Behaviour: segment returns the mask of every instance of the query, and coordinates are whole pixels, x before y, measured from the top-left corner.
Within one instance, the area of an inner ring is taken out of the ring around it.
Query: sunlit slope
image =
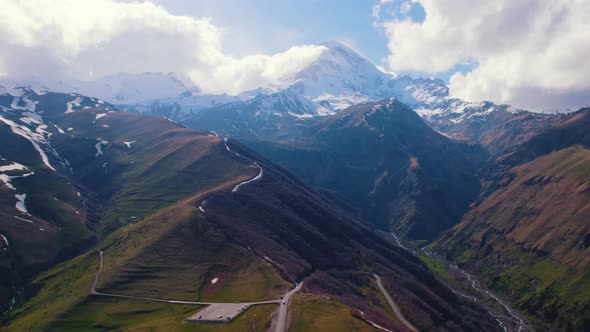
[[[286,172],[232,140],[226,140],[209,132],[188,129],[165,119],[122,113],[89,97],[48,93],[43,95],[31,94],[46,125],[54,132],[46,147],[56,151],[49,159],[55,166],[55,173],[62,174],[79,192],[87,212],[90,230],[97,230],[98,244],[83,254],[53,268],[33,280],[21,297],[21,302],[3,323],[8,331],[37,330],[185,329],[180,317],[194,312],[184,305],[170,309],[170,303],[137,304],[130,298],[109,299],[90,293],[100,261],[98,251],[103,250],[104,266],[97,287],[98,292],[155,299],[228,302],[276,299],[294,282],[304,282],[302,292],[329,296],[351,310],[347,320],[367,325],[367,319],[393,330],[399,325],[379,296],[373,274],[377,273],[407,319],[421,330],[468,331],[478,328],[497,331],[498,325],[486,311],[458,297],[431,273],[421,261],[395,246],[390,239],[333,204]],[[257,311],[262,320],[247,320],[249,312],[228,325],[218,325],[217,330],[231,327],[260,330],[268,325],[269,308]],[[211,329],[211,325],[195,325],[194,329]]]
[[[223,301],[231,299],[274,298],[289,286],[267,262],[238,245],[234,244],[214,225],[209,224],[189,201],[184,201],[151,216],[136,224],[125,226],[109,235],[102,243],[105,259],[104,272],[100,277],[98,291],[160,298],[198,301]],[[145,301],[92,296],[90,291],[98,266],[99,259],[97,251],[90,252],[52,269],[35,280],[31,288],[39,290],[31,300],[12,314],[6,327],[7,331],[80,329],[87,330],[131,329],[137,327],[183,330],[183,320],[193,314],[200,306],[178,305]],[[137,274],[133,282],[125,283],[120,280],[126,280],[142,267],[145,273]],[[213,278],[218,278],[215,284],[210,283]]]
[[[492,286],[509,294],[518,300],[517,306],[551,325],[583,330],[588,328],[590,313],[590,293],[586,284],[590,278],[590,225],[587,221],[590,217],[590,151],[582,146],[576,145],[549,154],[509,170],[494,192],[474,207],[454,229],[436,242],[436,247],[448,253],[454,260],[472,267],[485,275]]]

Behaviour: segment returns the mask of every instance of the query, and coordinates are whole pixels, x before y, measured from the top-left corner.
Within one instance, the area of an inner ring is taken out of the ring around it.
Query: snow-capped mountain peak
[[[79,82],[77,85],[79,88],[77,92],[87,95],[97,96],[106,100],[119,104],[129,104],[144,101],[185,95],[187,96],[200,91],[188,78],[183,75],[174,73],[155,73],[149,72],[140,74],[120,73],[106,76],[96,81],[84,82]]]
[[[189,96],[200,91],[198,87],[184,74],[172,73],[147,72],[138,74],[128,73],[119,73],[108,75],[94,81],[76,80],[63,81],[59,80],[53,81],[43,78],[34,76],[27,78],[14,80],[2,79],[2,85],[8,90],[21,86],[30,88],[39,91],[48,91],[68,93],[77,93],[97,97],[118,104],[132,104],[146,101],[172,97]]]
[[[372,96],[382,89],[387,80],[392,78],[392,76],[381,71],[367,59],[343,44],[335,41],[331,41],[320,44],[328,48],[316,60],[298,72],[293,77],[293,81],[288,88],[294,91],[314,100],[326,95],[337,96],[348,96],[358,94]]]
[[[429,120],[440,119],[456,122],[466,118],[457,114],[469,113],[471,117],[479,117],[495,109],[451,98],[444,82],[435,78],[413,78],[409,76],[386,73],[353,49],[337,41],[329,41],[321,44],[325,49],[314,61],[278,82],[259,87],[242,93],[236,96],[204,93],[186,76],[176,73],[143,73],[139,74],[121,73],[106,76],[94,81],[66,81],[48,82],[36,77],[20,82],[1,80],[0,91],[19,92],[14,87],[23,86],[40,91],[72,92],[97,97],[117,105],[124,110],[135,112],[156,114],[180,121],[192,120],[205,110],[249,107],[256,110],[251,114],[307,118],[325,116],[353,105],[394,97],[418,111],[422,117]]]
[[[287,114],[297,118],[309,118],[317,116],[324,116],[333,114],[333,112],[326,108],[313,102],[297,93],[290,90],[284,90],[278,92],[266,95],[260,95],[246,102],[247,104],[254,105],[258,113],[259,112],[281,114],[285,115]]]

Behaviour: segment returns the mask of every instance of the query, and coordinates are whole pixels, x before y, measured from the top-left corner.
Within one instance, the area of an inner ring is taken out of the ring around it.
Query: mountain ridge
[[[292,172],[308,184],[325,192],[334,193],[333,197],[382,229],[392,229],[401,235],[419,239],[432,238],[457,220],[470,202],[476,198],[480,183],[475,176],[477,169],[487,157],[485,152],[478,147],[454,141],[434,131],[408,106],[393,98],[380,101],[356,105],[291,132],[287,131],[272,139],[255,138],[243,139],[244,143],[254,150]],[[448,183],[449,179],[461,179],[464,184],[461,190]],[[445,211],[438,211],[437,199],[444,201]],[[438,220],[434,224],[427,220]],[[437,218],[431,219],[433,213]]]
[[[460,134],[449,128],[454,124],[464,121],[469,123],[484,120],[489,111],[502,110],[513,113],[521,111],[505,105],[498,105],[488,102],[469,102],[450,97],[448,88],[440,79],[424,78],[413,78],[407,75],[397,76],[382,71],[360,54],[340,42],[332,41],[319,44],[327,49],[314,61],[287,77],[284,83],[273,83],[249,90],[235,96],[203,93],[198,87],[180,74],[169,73],[119,74],[108,76],[92,82],[75,81],[50,83],[28,82],[31,87],[38,90],[45,85],[50,90],[60,92],[78,92],[83,94],[97,96],[129,111],[165,115],[177,121],[191,121],[203,110],[238,101],[245,101],[254,97],[284,90],[289,90],[314,103],[335,112],[359,103],[394,97],[416,109],[419,114],[441,131],[449,130],[449,134]],[[5,88],[11,89],[15,82],[4,81]],[[128,90],[124,90],[123,86],[133,86]],[[20,85],[28,85],[25,79]]]
[[[304,294],[319,294],[333,297],[352,311],[362,310],[364,318],[391,329],[404,329],[389,317],[387,307],[377,300],[379,292],[371,271],[378,271],[385,287],[391,291],[406,318],[419,328],[434,330],[471,330],[477,323],[489,330],[498,330],[497,323],[486,311],[458,297],[430,272],[422,262],[396,246],[373,229],[347,213],[292,176],[233,140],[220,137],[211,132],[191,129],[162,118],[121,112],[98,99],[77,94],[41,93],[28,90],[21,97],[7,96],[0,98],[4,110],[22,131],[51,130],[51,134],[42,134],[48,143],[40,150],[29,148],[34,156],[54,148],[57,155],[48,159],[48,165],[39,157],[32,163],[49,172],[66,176],[75,200],[80,202],[81,216],[91,208],[85,205],[95,201],[99,222],[90,226],[89,232],[101,237],[92,241],[94,248],[80,247],[73,253],[74,257],[31,280],[32,276],[20,281],[26,290],[17,295],[17,305],[3,321],[7,330],[63,330],[88,325],[87,313],[94,313],[93,320],[114,328],[126,329],[139,326],[133,319],[123,320],[101,315],[102,310],[115,310],[119,303],[94,297],[90,292],[98,262],[97,249],[104,251],[107,258],[98,287],[106,292],[155,297],[159,294],[173,294],[177,299],[219,298],[227,301],[236,299],[234,292],[251,294],[238,299],[264,296],[284,287],[275,267],[287,281],[305,279]],[[182,329],[181,320],[163,304],[152,304],[153,314],[166,320],[171,329]],[[0,198],[18,205],[18,197],[3,189]],[[16,253],[21,240],[10,235],[11,253]],[[40,210],[31,206],[30,213],[35,226]],[[257,269],[250,269],[248,264],[231,263],[237,259],[253,264]],[[146,320],[147,326],[159,326],[157,322]],[[351,313],[341,319],[356,320]],[[78,196],[73,188],[80,188],[84,191]],[[0,148],[0,153],[6,154],[7,145]],[[33,174],[27,180],[44,178]],[[3,221],[0,226],[12,226]],[[140,315],[136,312],[123,315]]]

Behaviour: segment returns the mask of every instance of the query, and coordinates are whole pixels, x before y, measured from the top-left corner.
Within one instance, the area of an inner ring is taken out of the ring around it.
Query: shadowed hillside
[[[36,109],[28,111],[39,116],[40,122],[32,131],[44,125],[53,130],[52,134],[38,138],[43,150],[52,149],[56,153],[46,160],[56,166],[51,172],[62,174],[79,190],[87,211],[92,210],[96,217],[88,224],[100,237],[99,247],[104,253],[104,269],[96,289],[102,292],[143,297],[198,301],[247,301],[276,298],[294,281],[304,281],[304,293],[329,295],[354,312],[363,311],[363,318],[393,329],[405,329],[398,320],[392,319],[371,274],[378,273],[408,320],[422,329],[447,331],[472,330],[475,325],[488,330],[497,330],[497,324],[487,312],[461,299],[436,278],[419,260],[398,248],[374,230],[334,205],[287,173],[238,144],[206,132],[188,129],[164,119],[121,113],[94,99],[78,95],[49,94],[39,95],[29,92],[24,98],[36,103]],[[113,320],[112,312],[123,302],[136,300],[98,298],[89,294],[99,259],[95,248],[51,269],[34,279],[19,298],[19,304],[6,319],[7,330],[60,330],[91,326],[97,330],[142,328],[183,329],[179,315],[190,313],[188,306],[171,309],[168,303],[150,303],[133,315],[125,314]],[[231,323],[235,327],[264,329],[260,320],[237,320]],[[138,321],[142,309],[154,313],[149,319]],[[12,110],[22,123],[23,112]]]
[[[247,145],[292,172],[313,187],[317,188],[382,229],[389,229],[410,239],[433,239],[441,232],[453,226],[477,196],[480,184],[475,174],[487,156],[479,147],[454,141],[432,130],[409,108],[393,98],[379,102],[356,105],[321,121],[308,128],[304,134],[279,143],[264,141],[246,141]]]

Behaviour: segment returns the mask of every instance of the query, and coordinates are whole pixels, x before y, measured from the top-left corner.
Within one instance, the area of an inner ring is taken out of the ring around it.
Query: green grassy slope
[[[23,297],[28,301],[16,307],[2,324],[7,331],[131,329],[158,330],[182,330],[186,327],[178,320],[192,309],[184,306],[171,308],[169,303],[137,304],[137,300],[119,299],[108,300],[89,295],[99,261],[98,248],[104,250],[104,269],[98,284],[98,291],[181,300],[213,300],[238,301],[275,298],[291,285],[282,278],[292,281],[304,280],[304,291],[329,295],[352,308],[361,307],[366,316],[384,326],[395,328],[396,322],[375,292],[372,272],[380,273],[385,285],[410,321],[425,330],[473,330],[474,325],[496,331],[497,323],[483,309],[461,300],[442,283],[417,259],[402,251],[376,231],[331,203],[296,179],[233,141],[225,142],[207,132],[191,130],[163,119],[113,112],[90,98],[69,95],[47,94],[39,98],[46,122],[67,129],[61,132],[55,127],[51,144],[71,168],[69,179],[82,193],[90,225],[100,236],[100,243],[89,251],[49,270],[32,280]],[[268,326],[268,309],[261,308],[258,317],[245,315],[229,325],[196,325],[195,329],[264,328]],[[79,107],[70,113],[64,113],[63,101],[82,97]],[[259,166],[264,170],[264,176],[234,192],[234,186],[257,175]],[[54,101],[62,107],[49,108]],[[70,171],[59,166],[58,172]],[[100,152],[95,146],[102,141]],[[199,210],[202,203],[206,212]]]
[[[311,294],[297,295],[293,298],[293,304],[292,323],[289,332],[320,331],[333,332],[348,331],[379,331],[360,319],[352,316],[352,309],[337,301],[324,296],[315,296]]]
[[[588,184],[590,180],[590,151],[577,145],[544,156],[510,170],[497,190],[473,208],[459,225],[435,243],[434,247],[445,252],[454,260],[480,273],[491,287],[511,296],[516,302],[516,306],[530,315],[542,329],[557,329],[586,330],[590,328],[590,271],[590,225],[587,221],[590,216],[590,192]]]
[[[89,313],[102,306],[108,314],[110,302],[119,307],[126,306],[124,301],[100,301],[88,295],[98,263],[96,248],[105,248],[105,269],[98,288],[104,291],[187,300],[233,301],[277,298],[290,286],[271,265],[245,248],[235,244],[214,226],[206,221],[195,205],[211,191],[227,189],[255,175],[249,165],[226,150],[221,138],[211,136],[206,132],[191,130],[165,120],[110,111],[107,104],[101,105],[84,96],[81,106],[72,113],[64,113],[66,100],[73,100],[75,96],[49,93],[41,96],[27,95],[38,100],[37,110],[43,110],[43,118],[52,133],[51,144],[59,156],[59,160],[50,159],[56,172],[41,167],[37,152],[21,153],[13,148],[18,143],[32,149],[31,143],[12,137],[15,144],[1,154],[26,165],[40,174],[12,181],[18,188],[31,193],[26,200],[35,224],[45,217],[57,230],[44,226],[43,236],[36,238],[17,228],[15,233],[27,235],[19,240],[0,223],[0,232],[7,235],[12,248],[0,254],[0,267],[11,272],[15,271],[14,264],[5,263],[4,256],[15,255],[20,246],[26,246],[27,257],[43,262],[44,257],[54,255],[56,241],[64,241],[63,247],[84,239],[85,234],[95,235],[86,227],[95,228],[98,224],[102,242],[88,252],[45,272],[33,280],[21,296],[19,305],[3,323],[9,331],[81,328]],[[8,189],[0,188],[0,204],[13,205],[0,213],[15,214],[13,191],[1,196]],[[129,312],[128,319],[114,319],[113,324],[133,325],[136,320]],[[156,304],[149,304],[150,308],[170,314],[176,313]],[[102,154],[98,156],[96,145],[99,140],[109,142],[101,146]],[[11,135],[10,131],[0,125],[0,134]],[[94,213],[95,219],[88,218],[88,211]],[[166,316],[169,321],[175,320],[177,316]],[[216,284],[211,283],[212,278],[219,278]],[[98,120],[96,114],[107,114]],[[12,296],[7,288],[6,297]],[[38,188],[51,188],[48,192]],[[26,156],[31,162],[23,162]],[[72,170],[66,168],[65,160]],[[96,243],[90,242],[86,248]]]
[[[96,240],[94,234],[85,226],[86,214],[82,199],[77,196],[77,191],[68,178],[50,170],[44,166],[37,152],[29,141],[15,134],[4,123],[0,123],[0,162],[0,166],[6,166],[17,163],[27,168],[23,170],[9,170],[0,173],[14,178],[9,182],[15,189],[10,188],[0,182],[0,233],[6,238],[8,245],[0,240],[0,312],[4,312],[17,290],[30,278],[40,271],[49,267],[58,262],[72,257],[91,246]],[[28,215],[16,209],[16,194],[26,194],[25,203]],[[25,177],[17,177],[33,173]]]
[[[234,244],[196,212],[194,206],[184,201],[153,215],[138,223],[126,226],[114,232],[103,241],[105,264],[98,288],[102,291],[172,299],[223,301],[227,300],[248,299],[275,298],[285,291],[289,286],[272,267],[261,258]],[[44,273],[35,280],[32,287],[39,290],[26,304],[12,313],[5,327],[7,331],[26,331],[54,330],[85,327],[89,330],[106,330],[115,326],[122,328],[139,324],[144,328],[156,329],[171,325],[182,331],[180,322],[198,307],[181,306],[177,308],[165,303],[146,303],[125,299],[112,299],[93,296],[89,294],[99,260],[95,249]],[[149,273],[136,275],[131,283],[120,282],[142,261]],[[170,237],[182,244],[190,246],[190,241],[197,244],[192,250],[180,251],[178,247],[168,241]],[[141,319],[144,310],[155,313],[148,319]],[[212,287],[210,281],[213,276],[219,276],[219,281]],[[125,308],[119,316],[116,312],[117,308]],[[211,254],[200,258],[192,255]],[[207,246],[209,251],[200,251]],[[165,266],[160,265],[162,261],[166,261]]]
[[[244,248],[233,244],[215,226],[210,224],[194,206],[188,204],[172,208],[156,219],[151,218],[137,225],[125,226],[117,233],[121,236],[104,242],[105,250],[105,270],[98,288],[104,292],[147,297],[170,298],[179,300],[224,302],[265,300],[279,298],[291,285],[283,281],[271,265],[259,257],[254,255]],[[210,283],[213,278],[219,279],[215,284]],[[166,223],[161,225],[155,223]]]

